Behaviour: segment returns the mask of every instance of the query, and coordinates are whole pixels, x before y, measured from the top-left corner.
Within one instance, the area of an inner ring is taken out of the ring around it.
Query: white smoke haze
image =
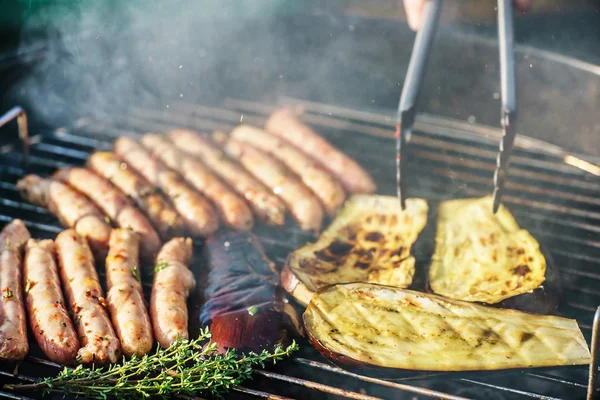
[[[261,1],[83,1],[77,4],[60,4],[43,9],[30,19],[22,34],[22,49],[38,41],[40,31],[48,38],[49,51],[46,56],[16,88],[20,98],[24,98],[35,113],[54,125],[70,120],[76,115],[98,116],[123,111],[130,105],[143,105],[166,106],[174,100],[214,102],[227,93],[242,92],[265,79],[268,72],[278,61],[278,55],[285,46],[284,40],[275,33],[269,32],[272,21],[292,3],[281,0]]]

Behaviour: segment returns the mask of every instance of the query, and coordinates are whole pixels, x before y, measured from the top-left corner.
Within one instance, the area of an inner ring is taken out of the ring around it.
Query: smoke
[[[52,125],[59,125],[78,116],[103,116],[123,113],[131,106],[168,107],[171,102],[178,100],[217,104],[225,95],[251,93],[263,88],[266,80],[277,86],[283,78],[283,73],[279,74],[273,69],[287,45],[281,35],[274,31],[273,24],[281,13],[294,6],[295,2],[271,0],[265,1],[82,1],[74,3],[58,2],[43,9],[30,17],[22,35],[22,51],[43,39],[48,45],[48,53],[15,88],[18,98],[37,115]],[[269,79],[272,74],[279,79]]]

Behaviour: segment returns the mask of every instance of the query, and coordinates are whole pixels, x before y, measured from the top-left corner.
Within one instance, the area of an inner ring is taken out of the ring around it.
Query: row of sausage
[[[152,349],[155,339],[162,347],[168,347],[175,339],[188,339],[188,326],[187,297],[195,285],[194,277],[188,267],[192,257],[192,243],[190,239],[174,238],[163,245],[157,256],[150,302],[147,308],[142,288],[139,256],[139,236],[129,229],[113,229],[110,234],[108,255],[105,260],[107,295],[103,292],[91,250],[86,240],[73,229],[64,230],[54,239],[34,240],[21,220],[14,220],[0,232],[0,285],[2,297],[0,301],[0,360],[15,361],[23,359],[28,354],[27,321],[40,347],[50,360],[63,364],[84,363],[102,364],[115,362],[123,355],[144,355]]]
[[[218,229],[220,221],[234,230],[247,231],[252,229],[255,216],[267,224],[282,225],[288,210],[303,230],[319,231],[325,214],[333,214],[344,201],[347,193],[367,193],[375,191],[373,180],[358,164],[305,125],[289,109],[273,113],[264,130],[245,125],[239,126],[228,135],[218,132],[209,137],[187,130],[173,130],[167,135],[145,134],[139,143],[127,137],[117,139],[111,152],[95,152],[89,157],[86,168],[66,168],[58,170],[50,179],[29,174],[17,183],[22,198],[48,209],[66,225],[72,227],[89,242],[97,257],[105,257],[112,225],[132,229],[142,235],[141,256],[149,260],[156,254],[163,240],[186,233],[192,236],[209,236]]]

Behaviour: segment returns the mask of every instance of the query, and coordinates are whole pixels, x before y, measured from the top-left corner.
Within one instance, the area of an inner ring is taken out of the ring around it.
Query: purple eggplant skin
[[[289,315],[291,307],[284,307],[287,302],[284,290],[280,287],[274,264],[267,257],[256,235],[246,232],[226,232],[217,234],[207,240],[204,250],[204,260],[208,269],[208,284],[204,292],[204,302],[199,315],[201,326],[210,328],[213,340],[221,353],[231,348],[240,352],[270,350],[277,344],[283,346],[288,345],[296,332],[291,319],[299,317]]]

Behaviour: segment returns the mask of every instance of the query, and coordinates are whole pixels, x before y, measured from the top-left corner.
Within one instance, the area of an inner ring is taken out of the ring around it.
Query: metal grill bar
[[[303,379],[267,371],[259,370],[255,372],[257,374],[272,379],[278,380],[311,389],[315,389],[330,394],[358,400],[382,400],[380,398],[362,394],[323,384],[318,383]]]

